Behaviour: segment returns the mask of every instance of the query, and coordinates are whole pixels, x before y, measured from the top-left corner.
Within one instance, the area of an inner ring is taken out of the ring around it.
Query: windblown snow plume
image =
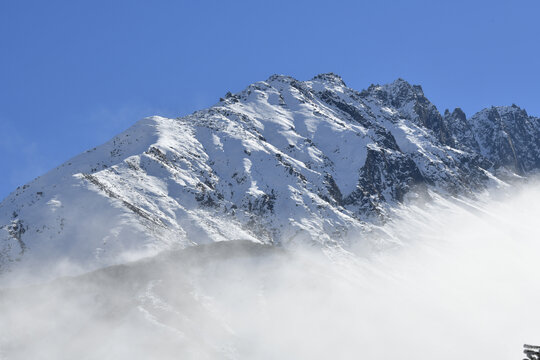
[[[476,202],[438,197],[428,205],[402,207],[397,218],[384,226],[375,238],[391,239],[394,248],[384,251],[346,251],[339,247],[301,247],[284,248],[245,241],[221,242],[168,252],[141,261],[110,267],[80,276],[60,279],[48,284],[1,290],[0,295],[0,359],[378,359],[520,359],[522,343],[540,343],[540,328],[536,321],[540,316],[540,261],[540,228],[537,223],[540,206],[540,185],[528,185],[518,191],[483,195]]]

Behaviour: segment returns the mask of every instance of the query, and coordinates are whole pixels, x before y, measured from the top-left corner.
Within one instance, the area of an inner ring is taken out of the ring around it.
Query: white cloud
[[[465,206],[441,199],[425,208],[411,207],[401,211],[402,218],[387,225],[386,231],[397,238],[404,246],[380,253],[354,255],[335,249],[324,254],[314,249],[289,251],[273,247],[227,242],[165,254],[127,267],[121,266],[35,288],[4,293],[0,322],[0,351],[7,359],[48,358],[58,359],[85,356],[90,359],[277,359],[508,359],[521,357],[522,343],[540,343],[540,329],[535,321],[540,315],[540,274],[540,229],[536,224],[540,208],[540,186],[534,185],[509,195],[496,195]]]

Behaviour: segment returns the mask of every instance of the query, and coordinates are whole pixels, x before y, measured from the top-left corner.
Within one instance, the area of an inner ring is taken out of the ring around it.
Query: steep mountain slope
[[[540,159],[539,120],[515,106],[486,109],[468,119],[459,108],[442,116],[424,95],[421,87],[399,79],[388,85],[373,85],[361,92],[348,88],[340,77],[334,74],[323,74],[304,82],[285,76],[275,75],[236,94],[229,93],[214,106],[179,119],[170,119],[156,116],[142,120],[107,143],[78,156],[14,192],[0,204],[0,272],[21,268],[33,271],[46,268],[52,273],[70,267],[85,270],[135,259],[169,248],[223,240],[248,239],[256,242],[282,244],[298,241],[312,241],[319,244],[347,246],[352,238],[389,217],[394,207],[408,200],[427,200],[432,192],[454,195],[472,195],[492,182],[501,183],[499,174],[526,174],[538,168]]]

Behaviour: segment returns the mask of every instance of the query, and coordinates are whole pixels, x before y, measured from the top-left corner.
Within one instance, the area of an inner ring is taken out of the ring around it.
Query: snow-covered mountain
[[[374,85],[360,92],[347,87],[339,76],[331,73],[319,75],[308,81],[299,81],[287,76],[275,75],[236,94],[227,93],[215,106],[175,120],[156,116],[144,119],[106,143],[80,155],[13,192],[0,205],[0,273],[23,268],[38,270],[73,266],[86,270],[136,259],[167,249],[218,241],[246,239],[261,243],[278,244],[306,241],[328,245],[348,246],[353,236],[358,242],[358,234],[388,218],[395,207],[407,201],[426,201],[435,193],[470,196],[491,184],[503,184],[508,178],[527,175],[540,167],[540,121],[515,105],[485,109],[469,118],[459,109],[441,114],[424,95],[421,87],[399,79],[388,85]]]

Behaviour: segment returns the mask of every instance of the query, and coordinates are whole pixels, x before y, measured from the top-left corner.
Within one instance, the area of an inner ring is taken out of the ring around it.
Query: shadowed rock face
[[[347,245],[351,234],[356,234],[386,221],[394,208],[408,199],[429,199],[430,192],[471,196],[491,183],[500,183],[500,174],[529,174],[540,166],[540,121],[516,106],[485,109],[468,119],[460,109],[441,114],[424,94],[422,88],[400,79],[385,85],[373,85],[361,92],[348,88],[337,74],[321,74],[306,82],[277,74],[236,94],[228,93],[214,106],[179,119],[153,117],[142,120],[107,143],[78,156],[14,192],[0,204],[0,272],[34,264],[39,269],[61,262],[95,268],[138,258],[173,247],[241,238],[268,244],[283,244],[305,240],[323,245]]]
[[[525,175],[534,170],[538,169],[540,162],[540,126],[539,119],[528,115],[526,111],[521,109],[515,105],[508,107],[493,107],[483,110],[472,117],[470,121],[477,139],[481,153],[493,163],[495,168],[506,167],[519,174]]]
[[[451,114],[447,109],[444,115],[444,123],[446,127],[451,135],[451,146],[459,148],[469,152],[479,153],[480,151],[479,146],[477,142],[471,125],[467,119],[465,113],[460,108],[456,108]]]

